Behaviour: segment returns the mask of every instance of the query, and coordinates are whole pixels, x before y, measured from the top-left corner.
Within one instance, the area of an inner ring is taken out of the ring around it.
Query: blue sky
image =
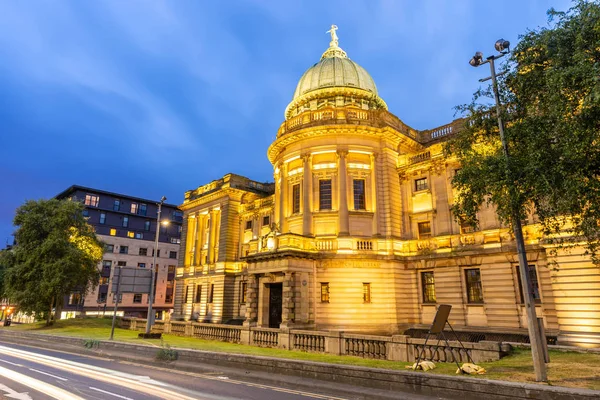
[[[466,0],[378,1],[196,1],[190,0],[154,1],[150,0],[41,1],[0,1],[0,249],[11,234],[14,209],[26,200],[52,197],[73,184],[157,199],[166,194],[170,203],[181,203],[184,192],[231,172],[262,181],[272,181],[272,168],[265,153],[283,119],[284,110],[302,73],[319,59],[331,39],[326,32],[332,23],[339,26],[340,46],[372,75],[391,112],[416,129],[427,129],[450,122],[454,117],[454,106],[469,101],[486,71],[469,67],[468,61],[476,49],[491,54],[495,40],[502,37],[516,44],[519,34],[547,23],[546,10],[553,7],[564,11],[570,4],[567,0],[487,1]]]

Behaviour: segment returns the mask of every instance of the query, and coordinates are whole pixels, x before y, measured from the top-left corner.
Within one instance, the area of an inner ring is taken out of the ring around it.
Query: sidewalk
[[[168,364],[168,368],[197,372],[206,368],[206,364],[215,365],[249,371],[316,379],[326,382],[343,383],[373,389],[405,392],[447,398],[499,400],[516,399],[573,400],[577,399],[590,400],[600,398],[600,391],[555,387],[545,385],[498,381],[460,376],[449,376],[429,374],[421,372],[388,370],[344,365],[236,354],[184,349],[176,349],[178,356],[177,360]],[[62,336],[52,336],[18,331],[0,330],[0,341],[33,346],[82,354],[99,356],[154,365],[165,365],[155,359],[161,347],[147,345],[105,341],[93,341],[93,348],[86,348],[84,339]]]

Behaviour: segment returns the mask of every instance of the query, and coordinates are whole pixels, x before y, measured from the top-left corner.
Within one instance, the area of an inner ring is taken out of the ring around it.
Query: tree
[[[522,220],[529,213],[535,213],[546,236],[555,238],[558,232],[567,233],[571,244],[584,237],[589,254],[597,265],[600,261],[597,255],[600,235],[600,5],[597,1],[578,0],[567,12],[548,11],[549,27],[530,31],[524,34],[504,65],[499,86],[510,159],[510,170],[506,168],[499,137],[494,105],[488,100],[494,96],[491,87],[480,89],[469,104],[457,107],[466,117],[465,128],[447,143],[446,150],[462,164],[453,181],[458,195],[452,211],[462,223],[477,225],[477,211],[482,203],[493,203],[502,222],[510,225],[513,207],[518,208]],[[570,245],[565,239],[553,239],[561,245]],[[508,196],[510,186],[516,187],[514,196]]]
[[[83,215],[84,206],[76,201],[51,199],[51,200],[28,201],[17,209],[13,224],[18,227],[15,235],[16,243],[11,252],[11,256],[6,258],[7,266],[4,281],[5,294],[12,302],[17,304],[21,311],[46,315],[48,325],[50,322],[53,307],[57,313],[62,306],[64,296],[74,291],[94,287],[98,284],[99,276],[97,265],[103,255],[103,246],[96,236],[92,226],[88,224]]]

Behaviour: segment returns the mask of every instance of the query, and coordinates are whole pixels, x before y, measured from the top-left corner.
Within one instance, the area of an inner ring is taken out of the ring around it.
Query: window
[[[109,280],[109,278],[107,277],[100,277],[99,280],[99,285],[107,285]]]
[[[354,210],[366,210],[365,197],[365,179],[354,179],[353,182],[354,204]]]
[[[126,266],[126,261],[118,261],[117,265],[120,266]]]
[[[243,304],[247,303],[247,283],[246,281],[242,281],[241,283],[240,281],[240,303]]]
[[[201,302],[202,286],[203,285],[196,285],[196,291],[195,296],[194,303],[199,303]]]
[[[171,238],[170,241],[172,244],[179,244],[181,243],[181,239],[177,238]]]
[[[172,259],[177,259],[177,252],[175,251],[170,251],[169,254],[169,258]]]
[[[172,220],[178,222],[182,222],[183,220],[183,212],[181,211],[174,211],[172,214]]]
[[[106,303],[107,295],[107,293],[103,292],[99,292],[97,300],[98,303]]]
[[[139,263],[136,265],[140,268],[144,268],[146,267],[146,263]]]
[[[105,224],[106,220],[106,214],[104,213],[100,213],[99,223],[101,224]]]
[[[210,284],[209,288],[209,292],[208,296],[207,303],[213,303],[214,291],[214,284]]]
[[[123,294],[119,294],[118,299],[118,303],[122,303],[122,300]],[[116,299],[114,298],[117,296],[114,296],[112,302],[114,303]]]
[[[174,265],[169,265],[168,268],[168,273],[170,274],[174,274],[176,269],[176,266]]]
[[[136,293],[135,295],[134,293],[133,299],[133,303],[141,303],[142,301],[142,294]]]
[[[128,246],[120,246],[119,253],[122,254],[128,254]]]
[[[117,230],[113,228],[111,228],[110,231],[110,235],[112,236],[116,236],[117,232]]]
[[[319,210],[332,210],[332,183],[331,179],[319,180]]]
[[[120,200],[114,200],[113,206],[113,210],[116,211],[120,211]]]
[[[134,238],[134,232],[132,231],[128,231],[127,233],[127,237],[132,238]]]
[[[129,219],[128,217],[123,217],[122,224],[123,227],[128,227]]]
[[[82,212],[83,217],[88,217],[89,215],[89,211],[88,209],[84,209]]]
[[[320,290],[321,296],[321,302],[324,303],[329,303],[330,296],[329,295],[329,283],[325,283],[321,282],[323,283],[320,283],[321,292]]]
[[[160,257],[160,249],[158,249],[157,253],[157,257]],[[152,256],[154,256],[154,248],[152,251]]]
[[[138,204],[136,203],[131,203],[130,212],[133,214],[137,214],[138,210]]]
[[[371,283],[363,283],[363,303],[371,303]]]
[[[98,207],[99,200],[99,196],[90,194],[86,194],[85,200],[84,204],[87,206]]]
[[[149,231],[150,230],[150,226],[151,222],[148,220],[147,219],[144,223],[144,229],[145,231]]]
[[[428,188],[428,179],[426,178],[419,178],[414,181],[415,184],[414,189],[415,187],[415,191],[420,191],[429,189]]]
[[[427,238],[431,236],[431,226],[429,221],[424,221],[426,222],[419,222],[418,225],[418,234],[420,239]]]
[[[187,303],[188,303],[190,299],[189,298],[189,285],[186,285],[185,289],[184,302]]]
[[[147,256],[147,248],[139,248],[139,255],[142,256]]]
[[[140,204],[140,206],[138,212],[139,215],[145,216],[147,212],[147,205],[145,204]]]
[[[108,253],[113,253],[114,251],[114,245],[110,244],[105,244],[105,252]]]
[[[143,239],[143,233],[139,233],[139,232],[135,234],[135,238],[138,239]]]
[[[270,216],[263,216],[262,225],[263,226],[269,226],[270,224]]]
[[[465,273],[467,292],[467,297],[468,303],[483,303],[483,296],[481,282],[480,269],[476,268],[477,269],[466,269]]]
[[[540,304],[541,300],[539,284],[537,276],[537,273],[535,265],[528,265],[529,278],[530,290],[533,295],[533,297],[535,304]],[[525,304],[523,288],[521,281],[520,270],[518,264],[516,267],[516,274],[517,278],[521,304]]]
[[[428,271],[426,272],[421,272],[421,281],[423,297],[423,303],[436,303],[435,289],[434,272],[432,271]]]
[[[300,184],[296,184],[292,186],[292,214],[296,214],[300,213]]]
[[[81,303],[82,297],[80,293],[72,293],[69,297],[69,305],[78,305]]]
[[[102,263],[102,275],[105,276],[109,276],[110,274],[112,263],[112,261],[108,260],[103,260]]]
[[[245,230],[251,230],[252,228],[252,220],[248,220],[247,222],[246,220]]]

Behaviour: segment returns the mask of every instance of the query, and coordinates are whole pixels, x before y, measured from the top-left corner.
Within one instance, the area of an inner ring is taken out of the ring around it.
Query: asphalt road
[[[207,365],[204,373],[195,373],[173,370],[163,366],[151,366],[24,346],[0,343],[0,394],[3,398],[24,400],[51,399],[70,400],[89,399],[132,400],[169,399],[186,400],[190,399],[211,400],[300,400],[319,399],[338,400],[393,399],[429,400],[434,398],[404,393],[395,393],[311,380],[305,378],[281,377],[272,374],[263,378],[255,374]]]

